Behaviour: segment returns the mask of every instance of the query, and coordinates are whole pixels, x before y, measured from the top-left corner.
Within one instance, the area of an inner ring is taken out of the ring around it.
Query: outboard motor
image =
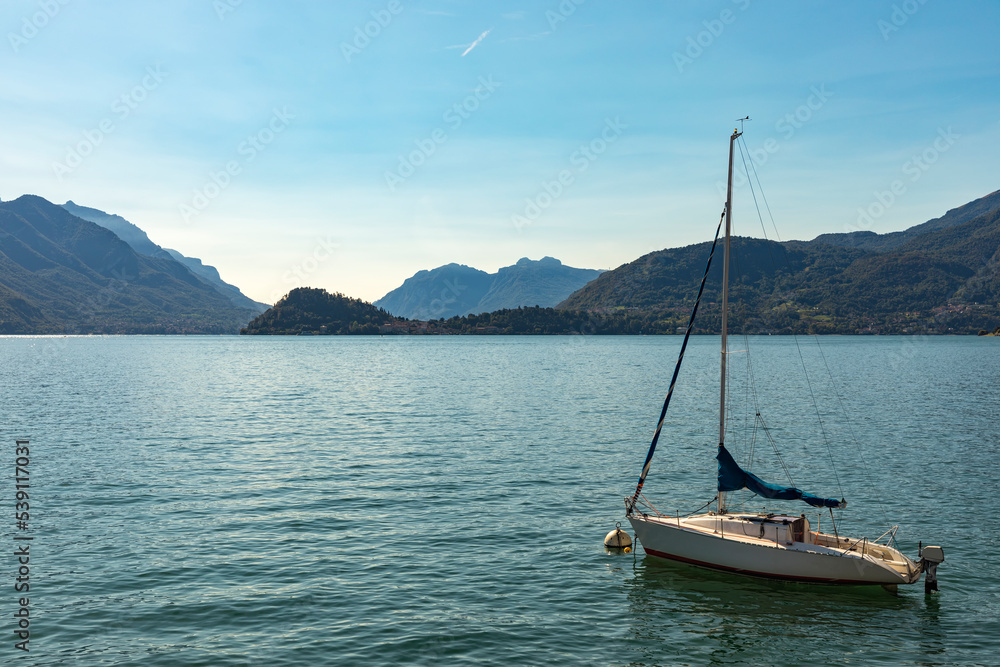
[[[944,561],[944,556],[942,547],[938,546],[930,546],[926,547],[922,547],[919,554],[921,568],[925,575],[925,594],[929,594],[938,591],[936,571],[938,565]]]

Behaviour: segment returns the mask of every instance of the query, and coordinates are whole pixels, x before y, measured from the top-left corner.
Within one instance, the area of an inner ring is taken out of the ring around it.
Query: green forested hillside
[[[733,318],[734,326],[755,332],[878,333],[948,332],[975,333],[980,329],[992,330],[1000,321],[1000,207],[959,224],[918,226],[925,230],[888,251],[874,251],[855,246],[826,243],[823,236],[814,241],[778,243],[756,239],[734,238],[730,293],[738,316]],[[682,248],[657,251],[605,274],[561,303],[560,308],[608,313],[623,309],[634,316],[673,313],[691,304],[709,251],[710,242]],[[698,330],[713,326],[718,318],[722,262],[717,262],[709,275]],[[984,208],[982,199],[951,212],[954,217]],[[995,193],[984,200],[993,201]]]
[[[291,291],[270,309],[256,317],[241,330],[241,334],[261,334],[284,335],[311,334],[379,334],[380,326],[401,320],[369,303],[337,293],[331,294],[322,289],[310,288],[298,288]]]

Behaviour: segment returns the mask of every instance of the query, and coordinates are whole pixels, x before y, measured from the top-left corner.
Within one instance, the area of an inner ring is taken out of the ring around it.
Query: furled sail
[[[718,461],[718,488],[719,492],[734,491],[745,488],[765,498],[784,500],[801,500],[815,507],[842,508],[846,506],[846,500],[839,500],[819,497],[802,491],[793,487],[785,487],[763,481],[755,475],[742,469],[724,446],[720,445],[717,457]]]

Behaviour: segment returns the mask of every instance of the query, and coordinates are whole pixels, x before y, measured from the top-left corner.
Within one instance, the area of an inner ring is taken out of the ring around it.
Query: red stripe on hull
[[[785,576],[727,567],[669,554],[645,548],[645,553],[661,558],[685,563],[714,570],[735,573],[763,578],[797,582],[820,583],[843,585],[889,585],[878,582],[851,580]]]

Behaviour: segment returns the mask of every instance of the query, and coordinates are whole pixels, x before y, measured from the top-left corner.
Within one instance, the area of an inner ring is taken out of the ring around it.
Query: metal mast
[[[725,212],[725,236],[723,262],[722,312],[721,325],[721,368],[720,391],[719,428],[719,447],[723,447],[725,442],[725,428],[727,381],[727,335],[728,313],[729,267],[731,228],[732,194],[734,151],[735,141],[742,133],[734,129],[730,142],[726,207]],[[725,513],[725,494],[720,491],[718,495],[718,501],[717,508],[719,513]]]

